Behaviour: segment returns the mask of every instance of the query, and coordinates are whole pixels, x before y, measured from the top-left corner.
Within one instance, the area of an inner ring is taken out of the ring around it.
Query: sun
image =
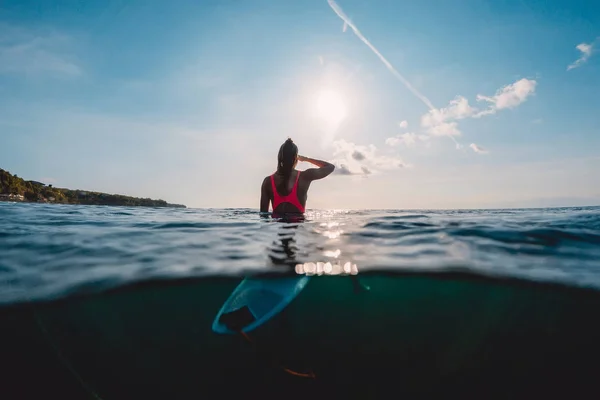
[[[344,100],[340,93],[331,89],[322,89],[317,92],[316,101],[316,112],[319,118],[320,118],[329,125],[336,128],[347,116],[347,108]]]

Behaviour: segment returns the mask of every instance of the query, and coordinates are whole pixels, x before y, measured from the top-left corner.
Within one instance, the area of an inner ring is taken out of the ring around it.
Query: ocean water
[[[599,394],[596,383],[600,364],[600,207],[537,209],[435,211],[431,210],[361,211],[308,210],[305,221],[292,223],[261,217],[254,209],[171,209],[0,203],[0,354],[5,366],[0,398],[25,399],[54,395],[59,398],[144,399],[226,398],[241,395],[265,398],[386,398],[403,395],[419,398],[459,395],[469,398],[573,397]],[[296,265],[323,268],[326,263],[353,266],[352,275],[325,273],[315,275],[296,299],[281,313],[252,333],[249,341],[237,335],[217,335],[210,327],[220,307],[246,275],[273,279],[302,272]],[[289,374],[284,368],[315,373],[309,378]]]

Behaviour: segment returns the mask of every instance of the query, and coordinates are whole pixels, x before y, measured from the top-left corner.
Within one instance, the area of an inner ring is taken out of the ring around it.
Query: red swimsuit
[[[299,212],[304,213],[305,209],[302,205],[298,199],[297,194],[298,178],[299,180],[300,170],[297,174],[296,180],[292,189],[288,195],[284,196],[279,195],[277,191],[274,179],[274,173],[271,177],[271,181],[273,193],[273,211],[282,203],[289,203],[295,206],[299,211]]]

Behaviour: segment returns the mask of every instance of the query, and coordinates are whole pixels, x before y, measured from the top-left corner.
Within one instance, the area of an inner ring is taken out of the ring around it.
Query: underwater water
[[[290,223],[260,217],[255,211],[240,209],[161,209],[0,203],[0,356],[4,362],[1,398],[32,399],[53,395],[58,398],[153,399],[223,398],[244,395],[266,398],[386,398],[403,395],[418,398],[460,395],[470,398],[503,398],[596,396],[600,364],[600,207],[516,210],[404,211],[308,211],[304,222]],[[247,335],[218,335],[210,328],[219,309],[246,275],[278,280],[278,275],[296,275],[294,264],[326,262],[355,265],[355,275],[316,275],[284,311]],[[288,373],[285,369],[314,373],[309,378]],[[356,280],[367,290],[357,291]]]

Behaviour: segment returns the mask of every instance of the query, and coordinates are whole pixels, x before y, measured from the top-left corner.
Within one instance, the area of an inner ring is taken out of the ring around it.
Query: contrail
[[[386,66],[394,76],[395,76],[416,96],[428,107],[432,110],[436,109],[430,101],[422,94],[413,87],[385,58],[362,34],[344,13],[334,0],[328,0],[328,3],[337,15],[344,21],[345,25],[350,27],[361,41],[367,45],[380,59]]]
[[[344,22],[344,29],[348,26],[353,30],[357,37],[371,49],[379,58],[393,75],[397,78],[417,97],[431,110],[436,110],[436,109],[430,100],[413,87],[393,66],[362,34],[359,30],[350,20],[334,0],[328,0],[328,3],[333,10]],[[449,136],[456,145],[458,149],[462,147],[453,136]]]

